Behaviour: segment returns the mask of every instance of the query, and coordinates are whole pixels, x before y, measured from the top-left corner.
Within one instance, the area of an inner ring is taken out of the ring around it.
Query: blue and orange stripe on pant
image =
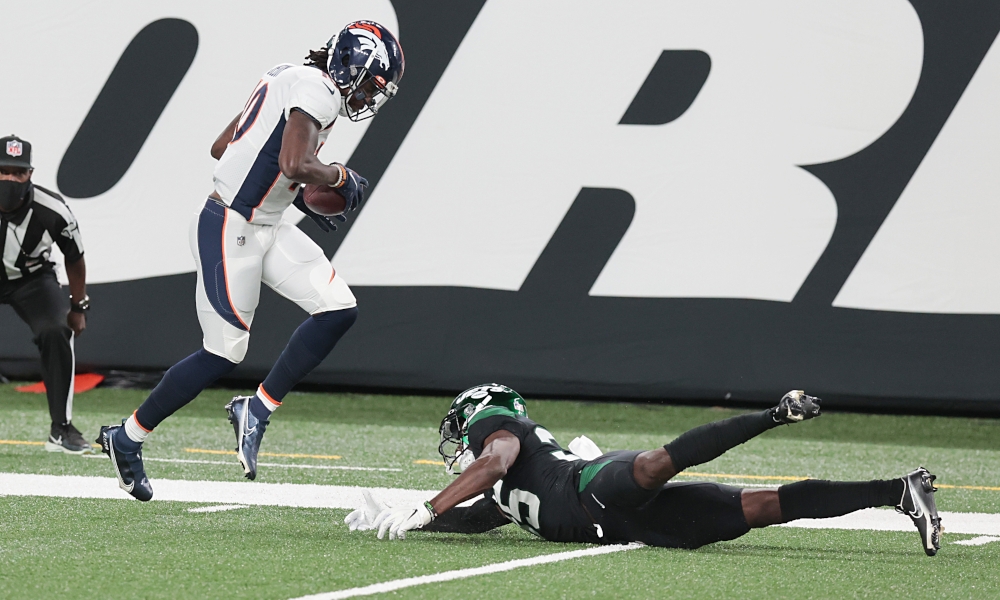
[[[249,331],[249,327],[238,315],[230,297],[225,261],[225,237],[226,223],[229,217],[228,209],[212,199],[208,199],[199,217],[197,233],[199,254],[205,290],[208,299],[213,308],[226,322],[243,331]]]

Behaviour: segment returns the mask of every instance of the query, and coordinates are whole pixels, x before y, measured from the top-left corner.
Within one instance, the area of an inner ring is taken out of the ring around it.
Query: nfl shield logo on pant
[[[245,236],[238,236],[237,239],[237,245],[240,246],[244,246],[245,244]]]

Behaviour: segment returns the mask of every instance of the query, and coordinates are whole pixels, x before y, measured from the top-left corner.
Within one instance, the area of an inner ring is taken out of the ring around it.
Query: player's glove
[[[305,193],[301,187],[297,195],[292,204],[303,213],[308,216],[325,232],[336,231],[337,227],[330,218],[316,213],[309,208],[305,203],[303,194]],[[346,222],[346,218],[342,215],[336,215],[335,218],[342,222]]]
[[[360,507],[348,514],[344,521],[349,527],[350,531],[363,531],[370,530],[375,528],[375,521],[378,515],[390,507],[375,498],[369,490],[362,490],[363,501]]]
[[[772,417],[775,422],[785,424],[795,423],[820,416],[821,412],[821,399],[816,397],[806,395],[802,390],[792,390],[784,395],[779,402],[778,406],[772,409]]]
[[[429,502],[425,502],[405,507],[384,509],[376,518],[374,525],[378,527],[378,538],[383,539],[387,532],[390,540],[397,539],[405,539],[405,532],[423,527],[432,522],[435,517],[433,510]]]
[[[333,187],[342,195],[347,202],[347,207],[344,212],[348,212],[356,210],[364,198],[365,189],[368,185],[368,181],[359,175],[353,170],[339,163],[335,163],[343,169],[343,175],[339,184]]]

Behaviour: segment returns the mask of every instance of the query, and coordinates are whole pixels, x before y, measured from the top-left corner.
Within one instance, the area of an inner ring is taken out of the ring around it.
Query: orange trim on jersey
[[[228,282],[228,272],[226,262],[225,240],[226,238],[226,228],[228,221],[229,209],[224,209],[224,221],[222,231],[222,253],[224,272],[224,279],[226,288],[227,300],[233,313],[242,325],[249,331],[249,327],[242,319],[239,315],[232,302],[232,299]]]
[[[255,216],[256,207],[257,209],[262,205],[266,198],[271,192],[278,181],[282,175],[282,174],[279,168],[279,172],[275,179],[271,185],[262,197],[260,203],[255,207],[251,208],[251,217],[249,222],[252,222]]]
[[[266,391],[260,383],[258,390],[259,393],[266,399],[273,404],[280,406],[282,403],[273,399]]]
[[[136,423],[142,430],[147,432],[148,433],[152,431],[152,429],[148,429],[143,426],[139,422],[137,418],[137,410],[133,412],[133,417]]]
[[[248,99],[246,103],[245,102],[244,112],[248,109],[253,98],[261,84],[265,79],[261,78],[258,83],[255,87],[251,95]]]
[[[330,279],[328,283],[328,285],[332,282],[336,275],[336,272],[334,268]]]
[[[262,111],[261,108],[254,117],[254,121],[237,137],[230,141],[227,145],[231,145],[240,139],[254,126]],[[258,92],[261,84],[265,80],[261,79],[248,100],[242,113],[241,114],[241,118],[249,110],[251,103]],[[266,84],[265,83],[264,94],[260,101],[262,107],[263,103],[266,98],[267,90]],[[239,120],[237,123],[236,132],[238,132],[243,127]]]

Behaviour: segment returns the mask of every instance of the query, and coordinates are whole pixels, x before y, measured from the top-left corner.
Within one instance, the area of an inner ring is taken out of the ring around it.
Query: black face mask
[[[26,197],[31,186],[31,181],[20,182],[9,180],[2,180],[0,183],[0,211],[7,213],[12,213],[21,207]]]

